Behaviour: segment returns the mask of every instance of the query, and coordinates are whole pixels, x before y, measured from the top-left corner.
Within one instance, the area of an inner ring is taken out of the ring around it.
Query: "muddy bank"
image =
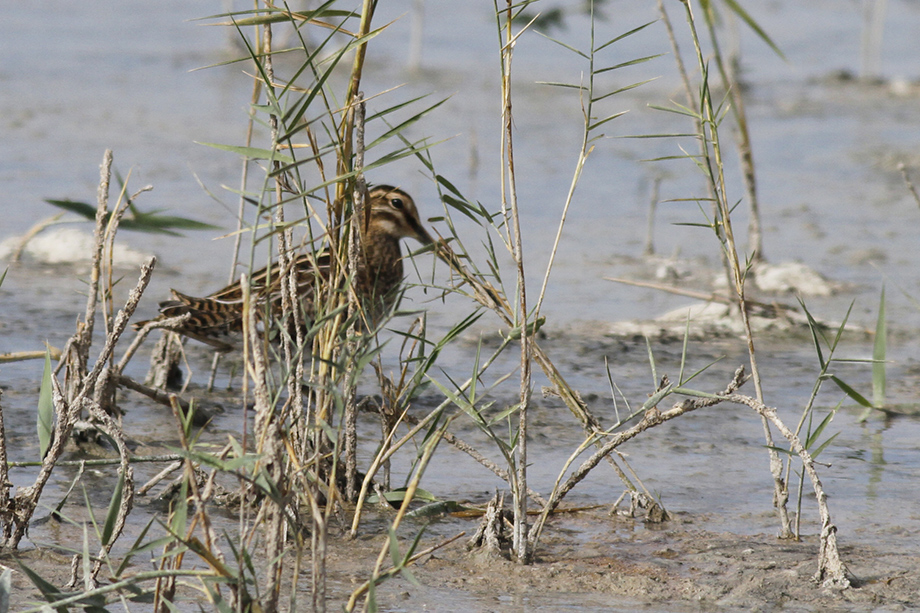
[[[852,575],[854,587],[840,591],[823,589],[812,580],[817,566],[817,537],[808,535],[800,542],[784,541],[767,534],[748,536],[699,530],[696,519],[682,515],[656,529],[609,517],[604,509],[557,516],[546,533],[537,563],[527,567],[466,552],[465,537],[419,560],[411,569],[419,585],[400,577],[378,587],[377,596],[381,611],[637,611],[907,611],[920,609],[920,558],[909,553],[880,551],[861,540],[855,545],[843,536],[841,552]],[[354,589],[367,579],[386,536],[368,533],[353,542],[336,536],[327,562],[330,610],[337,610]],[[46,578],[63,586],[69,576],[70,556],[32,549],[19,554],[24,561]],[[14,568],[11,610],[20,610],[39,599],[38,594],[8,555],[1,562]],[[434,544],[465,529],[469,536],[475,529],[475,520],[447,519],[430,527],[420,549]],[[308,576],[301,577],[298,602],[308,606]],[[190,589],[186,603],[203,602]],[[918,534],[904,535],[905,542],[916,541]],[[400,546],[407,547],[408,534]]]
[[[521,566],[501,560],[485,559],[469,553],[459,544],[436,552],[412,569],[421,586],[415,586],[403,579],[394,580],[378,590],[378,599],[385,611],[456,611],[459,604],[471,611],[644,610],[657,611],[843,611],[912,610],[920,605],[920,559],[912,555],[879,551],[867,545],[844,544],[841,551],[854,578],[854,588],[841,591],[825,590],[811,580],[817,568],[817,538],[809,535],[800,542],[782,541],[770,535],[742,536],[696,529],[692,518],[680,517],[656,529],[621,529],[626,522],[608,517],[603,509],[556,518],[534,566]],[[360,569],[348,564],[350,553],[334,556],[332,576],[344,578]],[[366,555],[373,556],[381,542],[376,537]],[[572,538],[573,533],[592,533],[589,539]]]

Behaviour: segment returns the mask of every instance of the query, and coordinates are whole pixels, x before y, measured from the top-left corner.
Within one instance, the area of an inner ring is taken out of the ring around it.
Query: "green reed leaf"
[[[259,159],[277,161],[287,163],[294,163],[293,158],[280,152],[269,149],[255,147],[237,146],[195,141],[198,144],[233,153],[251,159]]]
[[[853,400],[864,407],[871,408],[873,407],[872,403],[847,384],[834,375],[830,375],[829,378],[843,391]]]
[[[54,410],[52,390],[52,375],[50,348],[46,353],[39,398],[37,416],[37,425],[40,453],[40,457],[44,458],[53,441],[54,427]]]
[[[818,440],[826,427],[829,425],[836,413],[836,409],[827,414],[815,430],[809,434],[805,442],[806,449],[810,449]]]
[[[43,578],[17,558],[16,561],[22,571],[39,591],[47,602],[51,603],[71,595],[71,594],[63,592],[58,588]],[[66,613],[67,609],[63,607],[56,609],[59,613]]]
[[[812,452],[810,452],[812,459],[817,458],[820,453],[828,446],[833,442],[833,440],[841,433],[837,432],[831,436]]]
[[[883,286],[881,293],[873,350],[872,378],[873,404],[877,407],[884,407],[886,394],[886,374],[887,334],[886,311],[885,290]]]
[[[124,482],[124,470],[119,471],[119,478],[112,496],[103,528],[101,539],[103,545],[109,545],[113,536],[123,498]]]
[[[736,0],[724,0],[727,6],[753,30],[779,57],[785,60],[785,56],[779,48],[764,30],[753,19]]]
[[[654,20],[637,27],[622,34],[602,44],[595,49],[595,53],[599,52],[605,48],[615,43],[641,31],[658,21]]]
[[[160,210],[145,212],[132,207],[129,213],[119,222],[119,228],[124,229],[145,232],[178,235],[174,230],[210,230],[219,228],[214,225],[179,216],[160,215]],[[95,221],[96,207],[84,202],[75,201],[67,199],[44,199],[47,203],[70,212],[74,213],[91,221]],[[113,214],[109,213],[109,220]]]

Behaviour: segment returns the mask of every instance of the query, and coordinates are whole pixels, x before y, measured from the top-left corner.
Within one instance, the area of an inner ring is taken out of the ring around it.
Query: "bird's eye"
[[[400,210],[404,208],[404,203],[402,199],[400,198],[392,198],[390,201],[391,206],[396,209]]]

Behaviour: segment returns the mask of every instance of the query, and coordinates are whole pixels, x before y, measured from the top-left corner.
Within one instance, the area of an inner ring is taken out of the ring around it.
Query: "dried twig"
[[[105,237],[104,231],[112,157],[111,151],[107,151],[102,165],[96,221],[94,263],[84,322],[80,323],[74,336],[68,341],[64,359],[67,364],[65,379],[66,391],[62,389],[55,376],[51,378],[53,403],[57,417],[52,442],[42,461],[42,467],[33,485],[19,490],[11,503],[15,511],[10,518],[12,525],[5,526],[5,545],[16,549],[24,534],[45,486],[70,437],[73,427],[83,410],[99,421],[118,446],[124,488],[119,513],[112,533],[101,554],[106,554],[122,530],[133,499],[133,474],[129,465],[128,452],[121,429],[109,413],[114,395],[115,370],[109,365],[115,347],[149,282],[155,263],[154,257],[142,267],[140,278],[107,333],[105,343],[91,371],[86,373],[99,290],[100,264]],[[98,561],[89,579],[94,578],[101,568]]]
[[[9,472],[8,459],[6,444],[6,434],[3,417],[2,402],[0,402],[0,522],[2,522],[4,535],[4,542],[9,540],[12,524],[12,519],[10,500],[10,488],[13,486],[9,479]],[[2,400],[2,389],[0,389],[0,400]]]
[[[354,143],[355,155],[354,168],[356,175],[352,201],[353,205],[349,234],[347,269],[348,277],[353,280],[358,278],[358,271],[368,263],[362,261],[365,253],[361,246],[365,234],[369,228],[370,210],[365,201],[366,187],[363,171],[365,148],[364,137],[365,105],[362,92],[355,92],[350,113],[354,126]],[[348,501],[356,501],[358,497],[357,442],[357,376],[355,360],[349,359],[346,363],[343,386],[344,416],[343,420],[345,473],[346,479],[345,496]],[[362,307],[357,292],[351,290],[348,294],[348,317],[349,325],[346,352],[353,355],[357,347],[356,336],[359,325],[358,316]]]
[[[823,587],[846,588],[850,586],[847,569],[840,558],[836,540],[837,527],[832,523],[827,503],[827,495],[814,468],[814,460],[797,435],[782,422],[777,415],[775,408],[767,406],[758,400],[745,395],[732,393],[725,395],[724,400],[748,406],[753,409],[765,419],[770,421],[790,443],[791,448],[802,460],[804,469],[812,482],[815,491],[821,522],[821,529],[818,568],[813,580],[822,583]]]

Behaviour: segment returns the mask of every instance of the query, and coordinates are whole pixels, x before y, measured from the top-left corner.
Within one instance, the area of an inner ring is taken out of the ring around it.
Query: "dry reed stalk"
[[[508,238],[517,276],[517,301],[514,318],[514,325],[522,330],[520,337],[520,379],[518,417],[518,425],[516,435],[514,476],[511,481],[514,513],[514,532],[513,540],[516,559],[519,563],[528,564],[532,561],[532,552],[527,536],[527,461],[528,407],[532,391],[531,378],[532,352],[530,336],[526,332],[528,320],[527,299],[519,205],[517,197],[513,141],[512,89],[511,73],[513,50],[517,37],[526,31],[526,27],[516,34],[512,32],[514,9],[514,0],[506,0],[504,23],[505,39],[501,49],[502,142],[501,147],[501,188],[502,208],[509,234]]]
[[[370,217],[370,210],[365,201],[366,183],[363,174],[365,149],[364,144],[365,117],[366,109],[362,94],[359,90],[354,96],[354,109],[350,116],[354,124],[354,146],[355,152],[353,169],[356,174],[352,196],[353,209],[349,222],[347,261],[347,277],[355,281],[362,263],[363,253],[361,247]],[[354,360],[348,359],[346,364],[343,381],[344,409],[344,444],[346,485],[345,496],[347,501],[355,501],[358,497],[357,435],[357,378],[360,374]],[[356,291],[348,291],[348,320],[347,341],[345,351],[348,356],[354,355],[358,348],[357,337],[360,325],[359,316],[362,307]]]
[[[714,219],[721,227],[725,258],[728,262],[729,286],[734,289],[745,333],[752,377],[758,401],[763,402],[763,392],[745,294],[746,270],[742,271],[733,231],[724,173],[724,167],[718,130],[719,119],[714,112],[707,78],[704,77],[701,105],[701,121],[698,127],[708,169],[708,178],[716,198],[717,215]],[[768,450],[770,471],[774,481],[774,506],[777,510],[781,533],[784,538],[792,538],[791,522],[786,507],[788,499],[788,485],[782,475],[782,462],[775,450],[768,420],[762,416],[764,436]],[[703,57],[691,4],[688,0],[682,0],[685,6],[688,23],[695,48],[698,65],[701,75],[706,75],[706,63]]]
[[[6,433],[3,416],[2,399],[2,389],[0,389],[0,523],[2,523],[3,535],[3,543],[8,542],[10,538],[13,524],[13,518],[10,494],[11,482],[9,479],[9,471],[7,450],[6,443]]]
[[[267,521],[261,525],[266,557],[269,562],[266,572],[267,583],[261,605],[265,613],[276,613],[281,591],[281,577],[284,565],[283,556],[286,541],[285,510],[285,492],[287,488],[284,447],[281,443],[281,422],[284,416],[267,400],[257,404],[255,423],[257,451],[263,459],[268,477],[281,494],[279,499],[265,495],[262,510],[267,516]],[[298,326],[295,311],[300,311],[296,274],[293,264],[291,227],[285,225],[281,167],[277,160],[272,160],[272,166],[277,175],[274,182],[274,220],[278,227],[283,229],[278,235],[278,264],[288,274],[281,273],[282,322],[294,322],[299,329],[293,340],[289,334],[282,334],[282,349],[287,376],[288,404],[292,413],[299,414],[302,409],[293,402],[301,402],[300,383],[294,361],[301,362],[299,350],[291,345],[303,336],[302,325]],[[272,37],[271,23],[262,25],[262,44],[263,66],[267,80],[264,86],[269,100],[275,100]],[[268,368],[263,351],[264,341],[253,354],[259,356],[256,367],[257,389],[264,385],[267,391]],[[269,116],[272,151],[279,149],[279,117],[272,112]],[[254,346],[259,342],[256,324],[256,309],[250,305],[249,333]]]
[[[65,389],[66,397],[70,402],[78,394],[76,386],[83,380],[88,368],[89,354],[95,321],[96,307],[98,302],[101,272],[101,262],[108,208],[109,187],[113,157],[112,150],[106,150],[100,169],[100,180],[97,192],[97,207],[94,230],[94,249],[87,302],[83,321],[78,324],[78,329],[65,348],[65,359],[61,364],[66,364],[65,377]]]
[[[243,332],[248,358],[246,365],[247,374],[253,386],[255,451],[260,458],[253,470],[255,475],[264,469],[265,475],[280,493],[280,498],[265,496],[259,509],[259,516],[264,517],[263,522],[257,517],[253,524],[253,537],[258,530],[261,534],[268,564],[265,572],[268,582],[262,604],[263,610],[272,613],[276,610],[280,594],[284,547],[286,534],[284,522],[285,515],[284,504],[286,490],[284,472],[285,459],[280,430],[269,384],[270,372],[263,335],[258,332],[257,306],[252,303],[249,280],[243,275],[240,282],[243,299]]]

